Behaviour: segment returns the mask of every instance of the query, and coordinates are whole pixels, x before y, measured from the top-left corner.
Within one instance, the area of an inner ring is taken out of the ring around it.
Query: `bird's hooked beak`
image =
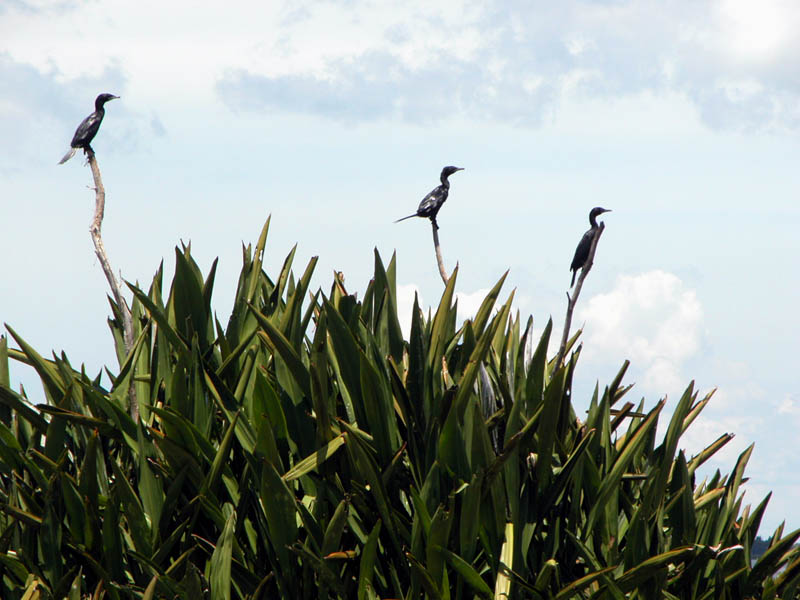
[[[464,168],[456,168],[456,171],[466,170]]]
[[[121,97],[113,95],[112,96],[110,99],[118,99]]]

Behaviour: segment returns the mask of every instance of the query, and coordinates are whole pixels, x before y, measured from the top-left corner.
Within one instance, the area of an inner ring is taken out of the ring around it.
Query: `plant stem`
[[[93,150],[87,149],[87,156],[95,184],[96,200],[94,216],[90,226],[90,232],[97,256],[112,292],[114,300],[122,317],[123,335],[124,346],[126,355],[131,351],[134,343],[133,324],[130,310],[122,294],[121,288],[115,276],[106,252],[101,235],[102,222],[104,217],[105,199],[105,192],[99,168]],[[138,403],[132,382],[129,391],[131,417],[138,423]]]
[[[446,287],[449,280],[449,277],[445,268],[442,256],[438,234],[438,227],[435,221],[432,220],[432,231],[436,257],[440,275]]]
[[[553,372],[560,366],[564,358],[566,351],[574,308],[576,304],[584,281],[593,265],[593,261],[599,240],[604,230],[605,224],[601,222],[591,244],[589,254],[576,283],[572,298],[567,291],[568,303],[562,337]]]

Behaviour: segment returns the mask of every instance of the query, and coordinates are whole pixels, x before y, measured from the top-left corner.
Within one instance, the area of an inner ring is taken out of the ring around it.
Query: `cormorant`
[[[418,207],[416,213],[400,219],[394,222],[399,222],[416,216],[429,218],[436,229],[438,229],[436,217],[441,207],[448,197],[450,185],[448,177],[456,172],[465,169],[452,166],[447,166],[443,168],[440,177],[441,185],[438,186],[423,198]]]
[[[98,95],[95,101],[95,111],[83,120],[77,128],[70,145],[70,149],[59,162],[61,165],[74,156],[77,149],[83,149],[85,153],[93,152],[90,145],[98,131],[105,114],[104,105],[106,102],[120,97],[107,93]]]
[[[574,286],[576,274],[578,270],[584,267],[587,261],[592,243],[598,229],[596,217],[605,212],[610,212],[610,209],[605,209],[601,207],[595,207],[590,212],[589,217],[591,228],[585,232],[576,249],[570,268],[572,272],[572,281],[570,287]]]

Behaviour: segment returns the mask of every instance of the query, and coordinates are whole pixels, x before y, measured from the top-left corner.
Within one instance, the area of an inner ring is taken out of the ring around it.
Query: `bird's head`
[[[109,93],[103,93],[98,95],[96,99],[95,104],[96,108],[100,108],[107,102],[111,100],[119,98],[120,97]]]
[[[448,166],[444,167],[441,174],[441,178],[444,179],[448,177],[456,172],[464,169],[459,167],[451,166]]]
[[[590,218],[595,218],[602,214],[607,212],[611,212],[611,209],[606,209],[602,207],[596,207],[591,210],[590,214]]]

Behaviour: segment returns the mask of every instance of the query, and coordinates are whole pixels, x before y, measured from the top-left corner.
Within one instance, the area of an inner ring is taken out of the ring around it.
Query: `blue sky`
[[[445,263],[459,262],[460,307],[467,315],[506,269],[510,269],[506,293],[516,288],[516,307],[542,328],[551,315],[561,328],[571,257],[594,205],[611,208],[594,269],[585,284],[574,322],[585,325],[584,348],[576,379],[575,405],[584,406],[596,381],[608,383],[626,357],[633,362],[628,379],[649,407],[666,394],[672,406],[692,378],[703,392],[717,387],[715,398],[683,440],[691,453],[727,431],[737,435],[712,465],[729,472],[742,449],[755,442],[745,502],[755,503],[773,489],[762,536],[786,519],[788,528],[800,527],[800,455],[793,447],[800,421],[800,372],[797,359],[800,156],[800,6],[779,0],[536,2],[240,2],[223,9],[219,3],[17,0],[0,4],[0,250],[4,258],[0,286],[0,317],[43,353],[53,349],[96,372],[112,358],[105,282],[87,234],[94,202],[89,170],[78,160],[55,166],[98,92],[117,93],[95,144],[108,193],[104,237],[113,264],[127,279],[148,282],[162,258],[170,271],[174,245],[187,240],[204,270],[219,255],[215,308],[225,323],[241,259],[241,243],[254,241],[268,213],[274,216],[266,264],[276,270],[296,242],[298,268],[319,254],[316,284],[328,288],[333,269],[344,271],[349,289],[363,290],[371,273],[373,248],[399,255],[398,279],[407,315],[415,289],[426,304],[437,301],[441,290],[426,221],[392,222],[412,212],[447,163],[462,166],[439,218]],[[17,366],[11,376],[39,395],[29,373]]]

